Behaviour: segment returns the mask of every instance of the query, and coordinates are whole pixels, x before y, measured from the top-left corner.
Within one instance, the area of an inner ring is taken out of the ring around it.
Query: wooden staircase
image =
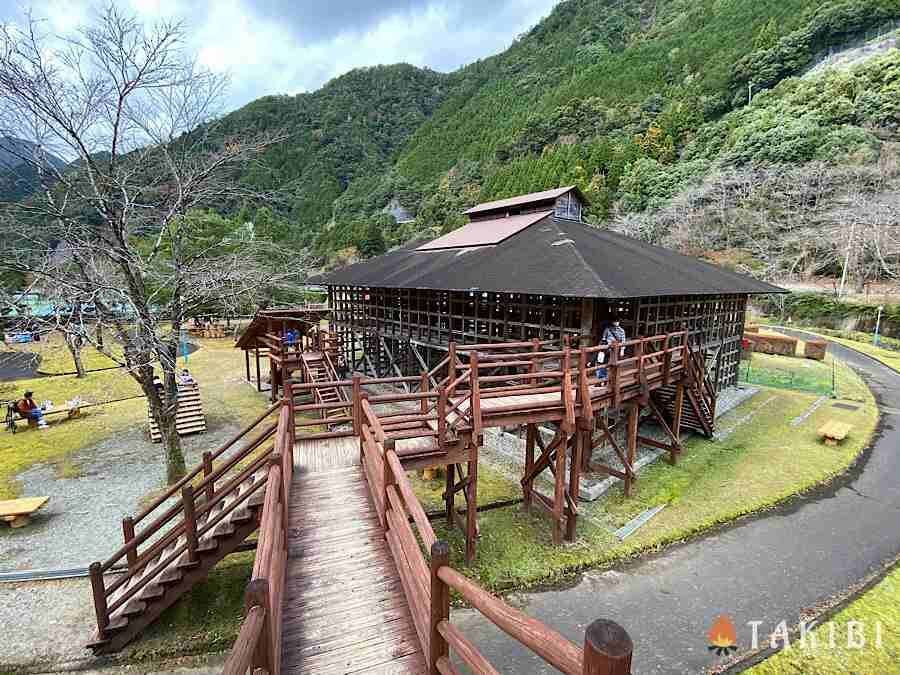
[[[205,580],[210,570],[223,558],[241,548],[249,535],[258,528],[273,451],[271,440],[276,430],[275,425],[263,426],[263,422],[279,405],[271,408],[253,424],[214,453],[204,453],[204,461],[138,515],[123,519],[124,545],[105,562],[95,562],[89,567],[98,629],[88,646],[97,654],[114,652],[124,647],[197,583]],[[226,451],[257,427],[259,433],[243,447],[226,455]],[[149,522],[138,533],[135,526],[145,519]],[[219,465],[213,469],[213,460],[219,460]]]
[[[334,382],[339,380],[331,358],[327,353],[315,352],[304,352],[302,356],[304,374],[306,382],[313,384],[325,382]],[[347,408],[330,408],[323,411],[325,420],[351,416],[351,406],[342,390],[336,386],[313,388],[316,403],[322,404],[347,402]]]
[[[709,438],[713,437],[716,403],[716,388],[706,374],[702,356],[696,351],[692,351],[686,376],[681,415],[681,426],[700,433]],[[671,384],[653,392],[652,396],[670,419],[674,418],[677,394],[677,384]]]
[[[176,430],[180,436],[206,432],[206,422],[197,383],[189,385],[178,385],[178,408],[176,422]],[[152,442],[157,443],[161,442],[161,436],[157,422],[148,405],[149,434]]]

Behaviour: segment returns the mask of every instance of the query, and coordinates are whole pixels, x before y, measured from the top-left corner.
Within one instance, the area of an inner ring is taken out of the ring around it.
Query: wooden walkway
[[[295,447],[295,469],[289,509],[288,554],[282,624],[282,673],[427,673],[427,669],[403,589],[359,463],[359,439],[353,437],[299,441]]]

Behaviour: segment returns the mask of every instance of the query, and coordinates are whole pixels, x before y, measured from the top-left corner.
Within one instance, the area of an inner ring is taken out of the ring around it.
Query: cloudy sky
[[[207,67],[232,73],[232,85],[227,108],[235,108],[265,94],[278,93],[291,94],[315,89],[331,78],[355,67],[385,63],[407,62],[445,72],[504,49],[516,37],[547,15],[557,0],[211,0],[115,0],[145,21],[177,17],[188,25],[192,48]],[[0,23],[21,23],[24,7],[30,7],[35,16],[46,19],[48,29],[60,34],[89,21],[96,2],[91,0],[0,0]]]

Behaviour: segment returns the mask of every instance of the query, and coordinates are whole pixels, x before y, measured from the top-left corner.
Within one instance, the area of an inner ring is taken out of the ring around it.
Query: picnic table
[[[850,424],[834,420],[830,420],[818,429],[818,434],[823,440],[826,445],[831,446],[836,446],[847,437],[852,428]]]
[[[8,523],[13,528],[18,528],[23,527],[28,524],[31,515],[44,506],[49,500],[49,497],[37,497],[0,501],[0,519]]]

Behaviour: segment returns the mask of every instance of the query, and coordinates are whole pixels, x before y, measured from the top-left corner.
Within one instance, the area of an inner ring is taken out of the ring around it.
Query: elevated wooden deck
[[[299,440],[295,454],[295,472],[289,508],[288,554],[282,615],[282,673],[348,673],[424,673],[428,671],[396,566],[392,558],[359,463],[359,442],[354,438]]]

